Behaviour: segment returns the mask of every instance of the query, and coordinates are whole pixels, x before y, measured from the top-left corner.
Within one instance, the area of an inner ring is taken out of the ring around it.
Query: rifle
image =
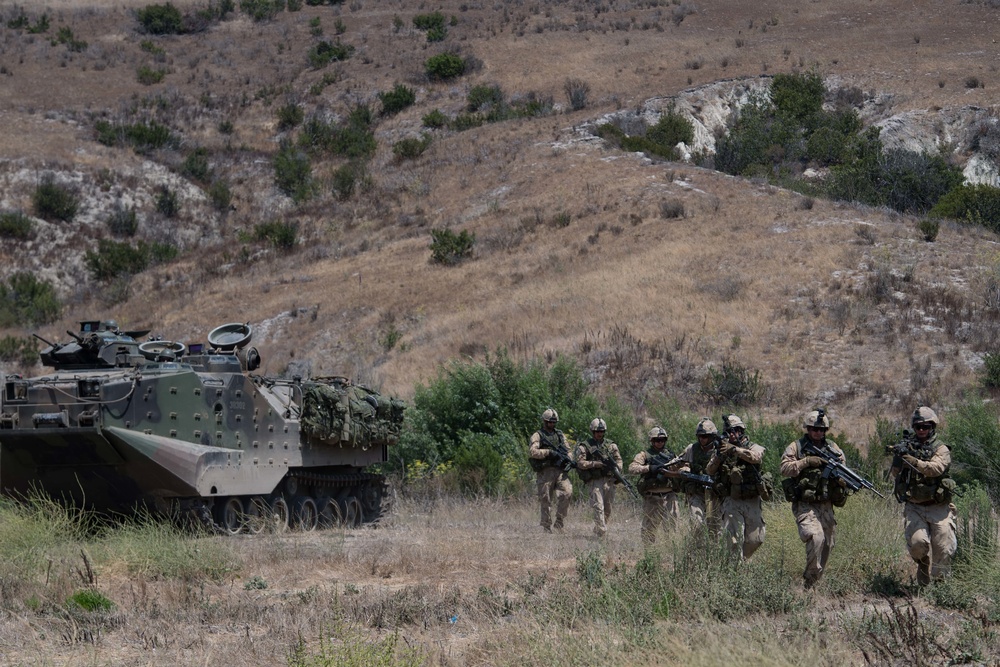
[[[555,458],[556,462],[553,465],[567,474],[571,468],[576,468],[576,463],[570,456],[567,448],[565,444],[559,444],[558,446],[549,450],[553,453],[552,458]]]
[[[622,473],[614,459],[601,450],[598,454],[606,470],[612,474],[618,483],[622,484],[637,501],[642,498],[635,486],[622,475]]]
[[[855,492],[863,487],[869,490],[881,498],[885,497],[875,488],[872,483],[854,471],[844,464],[840,462],[839,457],[826,447],[820,448],[810,441],[803,447],[803,453],[820,457],[826,462],[821,476],[825,479],[832,478],[843,481],[848,489]]]
[[[914,434],[907,429],[903,429],[900,441],[894,444],[885,446],[885,450],[887,454],[892,454],[900,458],[905,455],[910,454],[913,448],[914,443]]]
[[[681,461],[680,456],[674,456],[669,452],[665,451],[656,455],[650,460],[649,465],[657,467],[656,478],[656,482],[663,482],[667,479],[662,470]],[[697,482],[706,488],[710,488],[715,485],[713,478],[707,475],[693,473],[685,471],[670,471],[676,474],[677,478],[689,481]]]

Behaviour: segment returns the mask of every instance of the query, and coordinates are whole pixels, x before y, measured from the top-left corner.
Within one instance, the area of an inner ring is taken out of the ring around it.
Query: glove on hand
[[[911,455],[907,454],[907,455],[902,456],[902,460],[908,464],[919,470],[918,466],[919,460],[915,457]]]
[[[813,468],[824,467],[825,463],[824,459],[818,456],[809,456],[804,459],[806,461],[807,467]]]
[[[718,448],[718,452],[720,456],[726,456],[735,449],[735,446],[731,443],[723,439]]]

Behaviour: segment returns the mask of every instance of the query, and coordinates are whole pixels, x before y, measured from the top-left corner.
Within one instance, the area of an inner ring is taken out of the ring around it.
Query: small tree
[[[161,5],[155,4],[138,10],[136,16],[144,32],[155,35],[178,34],[183,33],[183,18],[179,9],[169,2]]]
[[[379,93],[379,97],[382,105],[382,115],[392,115],[399,112],[415,103],[416,97],[414,90],[402,84],[396,84],[391,91]]]

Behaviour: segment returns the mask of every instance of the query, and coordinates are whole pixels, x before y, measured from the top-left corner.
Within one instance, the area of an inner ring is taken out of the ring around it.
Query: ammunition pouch
[[[825,502],[830,501],[835,507],[843,507],[846,503],[849,493],[835,478],[822,478],[822,468],[811,468],[801,472],[798,478],[785,478],[782,482],[782,488],[786,501],[793,502],[799,501],[810,503]]]
[[[602,471],[597,469],[583,469],[577,468],[577,473],[582,482],[588,482],[599,477],[603,476]]]

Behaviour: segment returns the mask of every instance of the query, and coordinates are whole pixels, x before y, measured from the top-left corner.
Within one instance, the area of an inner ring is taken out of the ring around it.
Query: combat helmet
[[[667,440],[668,438],[667,432],[661,427],[654,427],[649,431],[648,435],[648,439],[651,441],[662,439],[663,440]]]
[[[542,413],[541,418],[543,421],[550,422],[559,422],[559,417],[557,411],[551,408],[548,408]]]
[[[589,428],[590,432],[601,431],[606,431],[607,429],[606,422],[600,418],[596,418],[591,421]]]
[[[806,415],[803,425],[804,429],[810,427],[828,429],[830,428],[830,421],[824,408],[818,408],[811,411]]]
[[[936,413],[931,408],[924,406],[919,406],[914,412],[911,419],[911,425],[914,426],[919,423],[931,423],[935,429],[939,423]]]
[[[739,416],[734,414],[723,417],[723,421],[726,431],[730,431],[738,428],[741,429],[746,430],[746,426]]]
[[[696,435],[718,435],[718,430],[713,421],[706,417],[700,420],[696,429]]]

